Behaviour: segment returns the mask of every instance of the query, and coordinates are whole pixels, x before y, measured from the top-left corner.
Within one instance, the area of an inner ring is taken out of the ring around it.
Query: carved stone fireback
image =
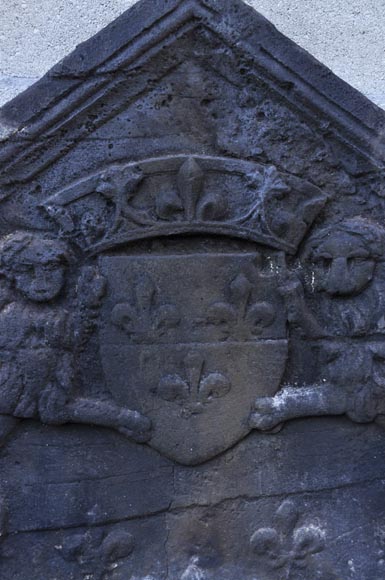
[[[33,86],[0,111],[0,466],[0,579],[9,580],[383,580],[385,576],[385,113],[282,35],[269,22],[239,0],[142,0],[107,28],[75,50]]]

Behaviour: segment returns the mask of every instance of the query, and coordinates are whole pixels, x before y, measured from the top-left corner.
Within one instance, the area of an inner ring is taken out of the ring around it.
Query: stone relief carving
[[[286,364],[288,343],[286,336],[284,311],[278,312],[282,299],[278,291],[276,270],[281,271],[282,254],[264,256],[256,251],[244,253],[208,253],[132,255],[115,253],[99,257],[100,273],[107,281],[107,292],[101,308],[99,330],[99,347],[107,386],[119,401],[131,408],[136,408],[151,419],[153,426],[149,445],[182,463],[197,463],[226,449],[250,431],[248,420],[256,388],[262,393],[276,393]],[[195,435],[198,429],[208,430],[210,434],[198,442]],[[228,418],[226,432],[218,420],[218,414]],[[137,290],[141,286],[140,313],[137,307]],[[241,362],[244,356],[251,362],[246,368]],[[132,302],[122,302],[134,294],[135,298]],[[129,389],[126,376],[132,377]]]
[[[376,421],[382,425],[384,410],[384,346],[381,337],[384,333],[384,307],[381,289],[383,273],[382,267],[384,232],[381,227],[363,218],[353,218],[323,229],[310,238],[303,256],[305,277],[304,284],[294,275],[284,289],[290,323],[298,327],[305,336],[319,341],[318,350],[321,376],[318,385],[295,388],[287,386],[276,397],[257,400],[255,413],[252,418],[253,425],[262,430],[273,429],[287,420],[299,417],[322,415],[347,415],[351,420],[361,423]],[[303,285],[308,287],[311,296],[307,302]]]
[[[239,274],[228,286],[229,302],[216,302],[211,305],[208,310],[208,322],[215,325],[220,328],[222,332],[228,336],[233,336],[242,337],[245,339],[251,339],[263,333],[263,330],[271,326],[275,319],[276,315],[274,307],[270,302],[253,302],[252,295],[253,285],[244,274]]]
[[[295,250],[328,198],[327,194],[312,184],[288,173],[283,174],[274,166],[265,166],[252,162],[229,158],[202,156],[177,155],[143,160],[139,162],[113,166],[102,172],[86,177],[45,200],[43,207],[60,228],[61,235],[69,238],[86,250],[101,251],[106,248],[125,242],[162,235],[181,234],[191,231],[234,235],[265,242],[269,245],[291,251]],[[234,187],[237,191],[237,201],[233,197]]]
[[[154,282],[150,276],[143,276],[138,281],[132,292],[131,302],[117,304],[113,309],[111,315],[112,322],[129,336],[133,336],[136,341],[147,340],[149,336],[157,336],[166,333],[180,324],[182,316],[174,304],[164,304],[160,301],[159,292]]]
[[[3,440],[19,419],[37,418],[48,424],[83,423],[113,427],[134,440],[142,441],[148,439],[150,423],[138,413],[117,405],[112,398],[90,399],[77,390],[76,355],[81,349],[86,334],[90,329],[81,326],[82,320],[87,320],[88,328],[94,316],[91,312],[98,304],[104,292],[104,282],[96,271],[87,270],[78,280],[77,313],[72,315],[59,303],[59,296],[64,290],[66,274],[70,259],[69,251],[62,242],[34,234],[16,232],[0,241],[0,253],[2,281],[2,300],[0,317],[2,357],[1,376],[1,401],[0,405]]]
[[[205,406],[209,404],[214,399],[224,397],[231,389],[231,384],[228,378],[220,372],[205,372],[205,362],[198,353],[189,352],[184,361],[186,378],[176,375],[167,375],[162,378],[156,391],[157,395],[166,401],[174,401],[182,407],[182,415],[187,418],[192,415],[204,412]]]
[[[383,401],[382,366],[385,354],[382,344],[376,336],[384,331],[383,298],[379,289],[382,280],[381,259],[383,254],[384,234],[381,228],[365,218],[352,218],[314,232],[307,241],[300,257],[300,275],[285,266],[281,257],[271,271],[270,281],[284,300],[287,321],[291,328],[310,339],[317,340],[323,376],[319,386],[308,386],[298,389],[287,386],[273,398],[258,398],[248,427],[263,430],[274,429],[286,421],[301,416],[345,414],[357,422],[381,421]],[[109,273],[104,278],[95,266],[84,267],[77,281],[77,313],[71,316],[61,305],[53,309],[52,304],[63,291],[70,254],[64,243],[35,234],[17,232],[2,241],[2,252],[4,349],[2,414],[4,438],[20,418],[39,418],[48,425],[72,422],[96,424],[113,427],[135,440],[144,441],[150,438],[150,421],[135,411],[130,411],[108,399],[88,399],[75,393],[77,380],[73,348],[80,349],[98,326],[98,307],[102,305]],[[267,337],[277,315],[276,308],[269,300],[258,300],[252,293],[257,281],[240,272],[222,285],[227,301],[211,299],[204,313],[196,311],[196,327],[204,329],[203,323],[214,328],[221,342],[226,337],[243,341]],[[112,324],[136,342],[162,339],[163,334],[172,331],[176,341],[178,328],[186,326],[185,305],[166,300],[150,275],[138,273],[138,281],[127,294],[132,296],[128,302],[117,301],[110,314]],[[215,369],[203,375],[204,354],[191,351],[183,355],[184,371],[165,373],[152,388],[162,400],[178,402],[184,417],[200,413],[211,400],[224,397],[230,391],[232,382],[227,373]],[[119,227],[125,229],[139,222],[122,209],[122,199],[131,198],[127,193],[127,176],[114,169],[115,182],[110,181],[111,170],[103,173],[104,187],[96,189],[115,201],[115,216],[108,234],[108,246],[120,239]],[[177,172],[178,193],[189,200],[202,194],[203,174],[195,160],[188,158]],[[296,212],[296,232],[301,219],[305,229],[322,198],[318,192],[315,202],[312,196],[290,212],[281,207],[269,210],[283,225]],[[267,172],[247,174],[248,183],[258,182],[258,195],[264,197],[274,191],[286,193],[288,189],[271,168]],[[257,202],[248,213],[248,219],[257,211],[259,227],[254,235],[265,236],[267,208]],[[349,352],[345,349],[343,339],[364,337],[369,335],[371,339],[352,343]],[[46,210],[62,223],[63,211],[54,210],[50,200]],[[194,221],[195,209],[185,209],[181,220]],[[283,228],[280,235],[292,239],[292,230]],[[43,361],[47,374],[42,385],[40,367]],[[288,247],[289,242],[275,238],[272,243]],[[60,356],[59,368],[51,361],[59,352]],[[9,298],[12,288],[18,292],[17,300]],[[70,190],[71,203],[79,197]],[[243,228],[229,219],[232,228]]]
[[[314,523],[298,526],[298,522],[301,515],[296,506],[288,500],[281,504],[275,515],[275,522],[277,527],[265,528],[260,528],[253,533],[250,540],[251,549],[258,559],[262,560],[267,568],[280,577],[288,580],[298,578],[301,569],[311,573],[310,564],[313,555],[323,551],[325,547],[325,531],[319,526]]]
[[[327,195],[310,183],[288,174],[282,174],[274,167],[230,158],[177,155],[112,166],[77,182],[52,196],[41,205],[59,229],[60,237],[78,246],[96,264],[94,256],[100,256],[98,268],[106,284],[106,298],[101,297],[99,321],[97,311],[82,317],[84,328],[92,320],[99,331],[101,356],[107,388],[114,393],[116,400],[137,409],[154,423],[165,424],[153,412],[154,392],[165,403],[164,410],[172,413],[176,400],[184,418],[198,416],[205,407],[201,420],[214,421],[220,405],[233,409],[240,386],[239,378],[234,382],[234,367],[230,370],[226,361],[248,351],[252,367],[244,370],[261,386],[244,388],[244,403],[238,405],[238,418],[225,436],[219,433],[209,439],[212,449],[194,449],[194,443],[187,438],[185,452],[168,430],[155,426],[149,443],[183,462],[196,462],[225,448],[246,434],[254,426],[248,419],[251,390],[276,391],[283,374],[287,355],[286,314],[282,307],[281,278],[286,275],[285,252],[292,253],[302,240],[327,199]],[[109,257],[105,254],[130,241],[172,234],[182,235],[191,233],[225,235],[254,239],[272,250],[251,255],[243,270],[235,267],[236,257],[208,254],[206,263],[190,255],[191,272],[186,272],[185,259],[170,256],[150,259]],[[175,345],[174,363],[165,355],[166,367],[158,377],[136,361],[150,360],[150,350],[167,341]],[[165,276],[167,267],[189,280],[191,288],[199,281],[200,295],[189,292],[188,286],[176,297]],[[216,287],[208,294],[210,262],[218,272]],[[130,372],[140,391],[128,392],[123,380]],[[205,354],[203,344],[206,340],[211,344],[212,355]],[[262,371],[262,361],[270,350],[269,363]],[[238,192],[236,204],[232,195],[235,186]],[[146,390],[140,389],[145,374]],[[227,276],[223,265],[228,260]],[[202,278],[202,266],[208,270]],[[172,439],[166,444],[166,434]],[[121,360],[121,351],[127,355]]]
[[[383,542],[367,531],[384,518],[382,453],[385,421],[385,268],[383,115],[238,0],[143,0],[127,15],[68,57],[27,93],[1,111],[1,123],[9,134],[0,146],[0,463],[7,502],[0,504],[1,578],[15,580],[21,565],[20,580],[63,579],[160,580],[310,580],[383,580]],[[276,499],[306,494],[310,512],[287,500],[276,510]],[[365,555],[350,554],[353,541]]]
[[[309,290],[308,294],[313,303],[324,330],[324,335],[333,336],[349,336],[354,337],[383,332],[383,308],[380,288],[382,273],[380,264],[384,253],[384,229],[367,219],[357,217],[342,221],[314,232],[306,244],[306,250],[302,258],[304,273],[304,281]]]

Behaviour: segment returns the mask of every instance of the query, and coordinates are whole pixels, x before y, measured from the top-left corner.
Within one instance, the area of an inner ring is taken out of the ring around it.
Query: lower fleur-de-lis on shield
[[[252,536],[250,541],[251,549],[270,570],[277,570],[280,580],[297,580],[299,569],[307,570],[312,556],[324,550],[325,546],[325,532],[319,526],[312,524],[297,526],[301,514],[292,501],[288,500],[282,503],[275,515],[275,527],[259,528]]]
[[[225,396],[231,390],[231,384],[228,378],[224,375],[217,371],[205,373],[205,361],[198,353],[192,352],[185,357],[184,362],[185,376],[174,374],[167,375],[162,378],[155,393],[165,401],[174,402],[182,407],[182,416],[186,418],[202,413],[206,405],[210,404],[214,400]]]

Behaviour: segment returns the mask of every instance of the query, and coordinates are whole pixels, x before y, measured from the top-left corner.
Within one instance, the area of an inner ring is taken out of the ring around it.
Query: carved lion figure
[[[87,285],[79,276],[77,288],[83,292],[74,299],[75,307],[71,312],[65,306],[65,294],[66,276],[71,260],[71,254],[63,242],[35,233],[16,232],[0,240],[0,272],[1,276],[0,317],[0,439],[4,439],[20,419],[39,419],[46,424],[61,424],[71,422],[94,424],[114,428],[136,441],[143,442],[149,438],[150,422],[137,412],[126,409],[115,403],[111,397],[105,397],[101,400],[86,397],[78,390],[75,353],[84,337],[84,330],[79,326],[87,317],[87,307],[92,309],[103,294],[103,281],[95,268],[86,269]]]
[[[289,322],[308,339],[317,341],[322,373],[318,384],[297,388],[289,385],[274,397],[258,399],[251,420],[253,427],[262,430],[275,429],[288,420],[299,417],[323,415],[346,415],[355,422],[383,421],[385,414],[385,347],[379,336],[385,332],[384,320],[385,306],[380,290],[384,274],[381,270],[385,235],[384,230],[369,220],[362,218],[346,219],[338,224],[325,227],[310,238],[302,257],[303,266],[306,273],[304,286],[293,272],[281,289],[286,300]]]

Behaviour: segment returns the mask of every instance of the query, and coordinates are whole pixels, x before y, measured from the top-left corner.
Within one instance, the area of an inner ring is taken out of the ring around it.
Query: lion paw
[[[253,428],[261,431],[276,432],[282,429],[284,418],[277,406],[276,401],[272,398],[267,397],[257,399],[254,406],[254,410],[251,415],[250,420],[250,424]]]
[[[119,424],[118,428],[119,432],[126,436],[128,438],[139,443],[146,443],[151,437],[151,431],[152,425],[149,419],[138,412],[129,410],[123,410],[119,416]]]

